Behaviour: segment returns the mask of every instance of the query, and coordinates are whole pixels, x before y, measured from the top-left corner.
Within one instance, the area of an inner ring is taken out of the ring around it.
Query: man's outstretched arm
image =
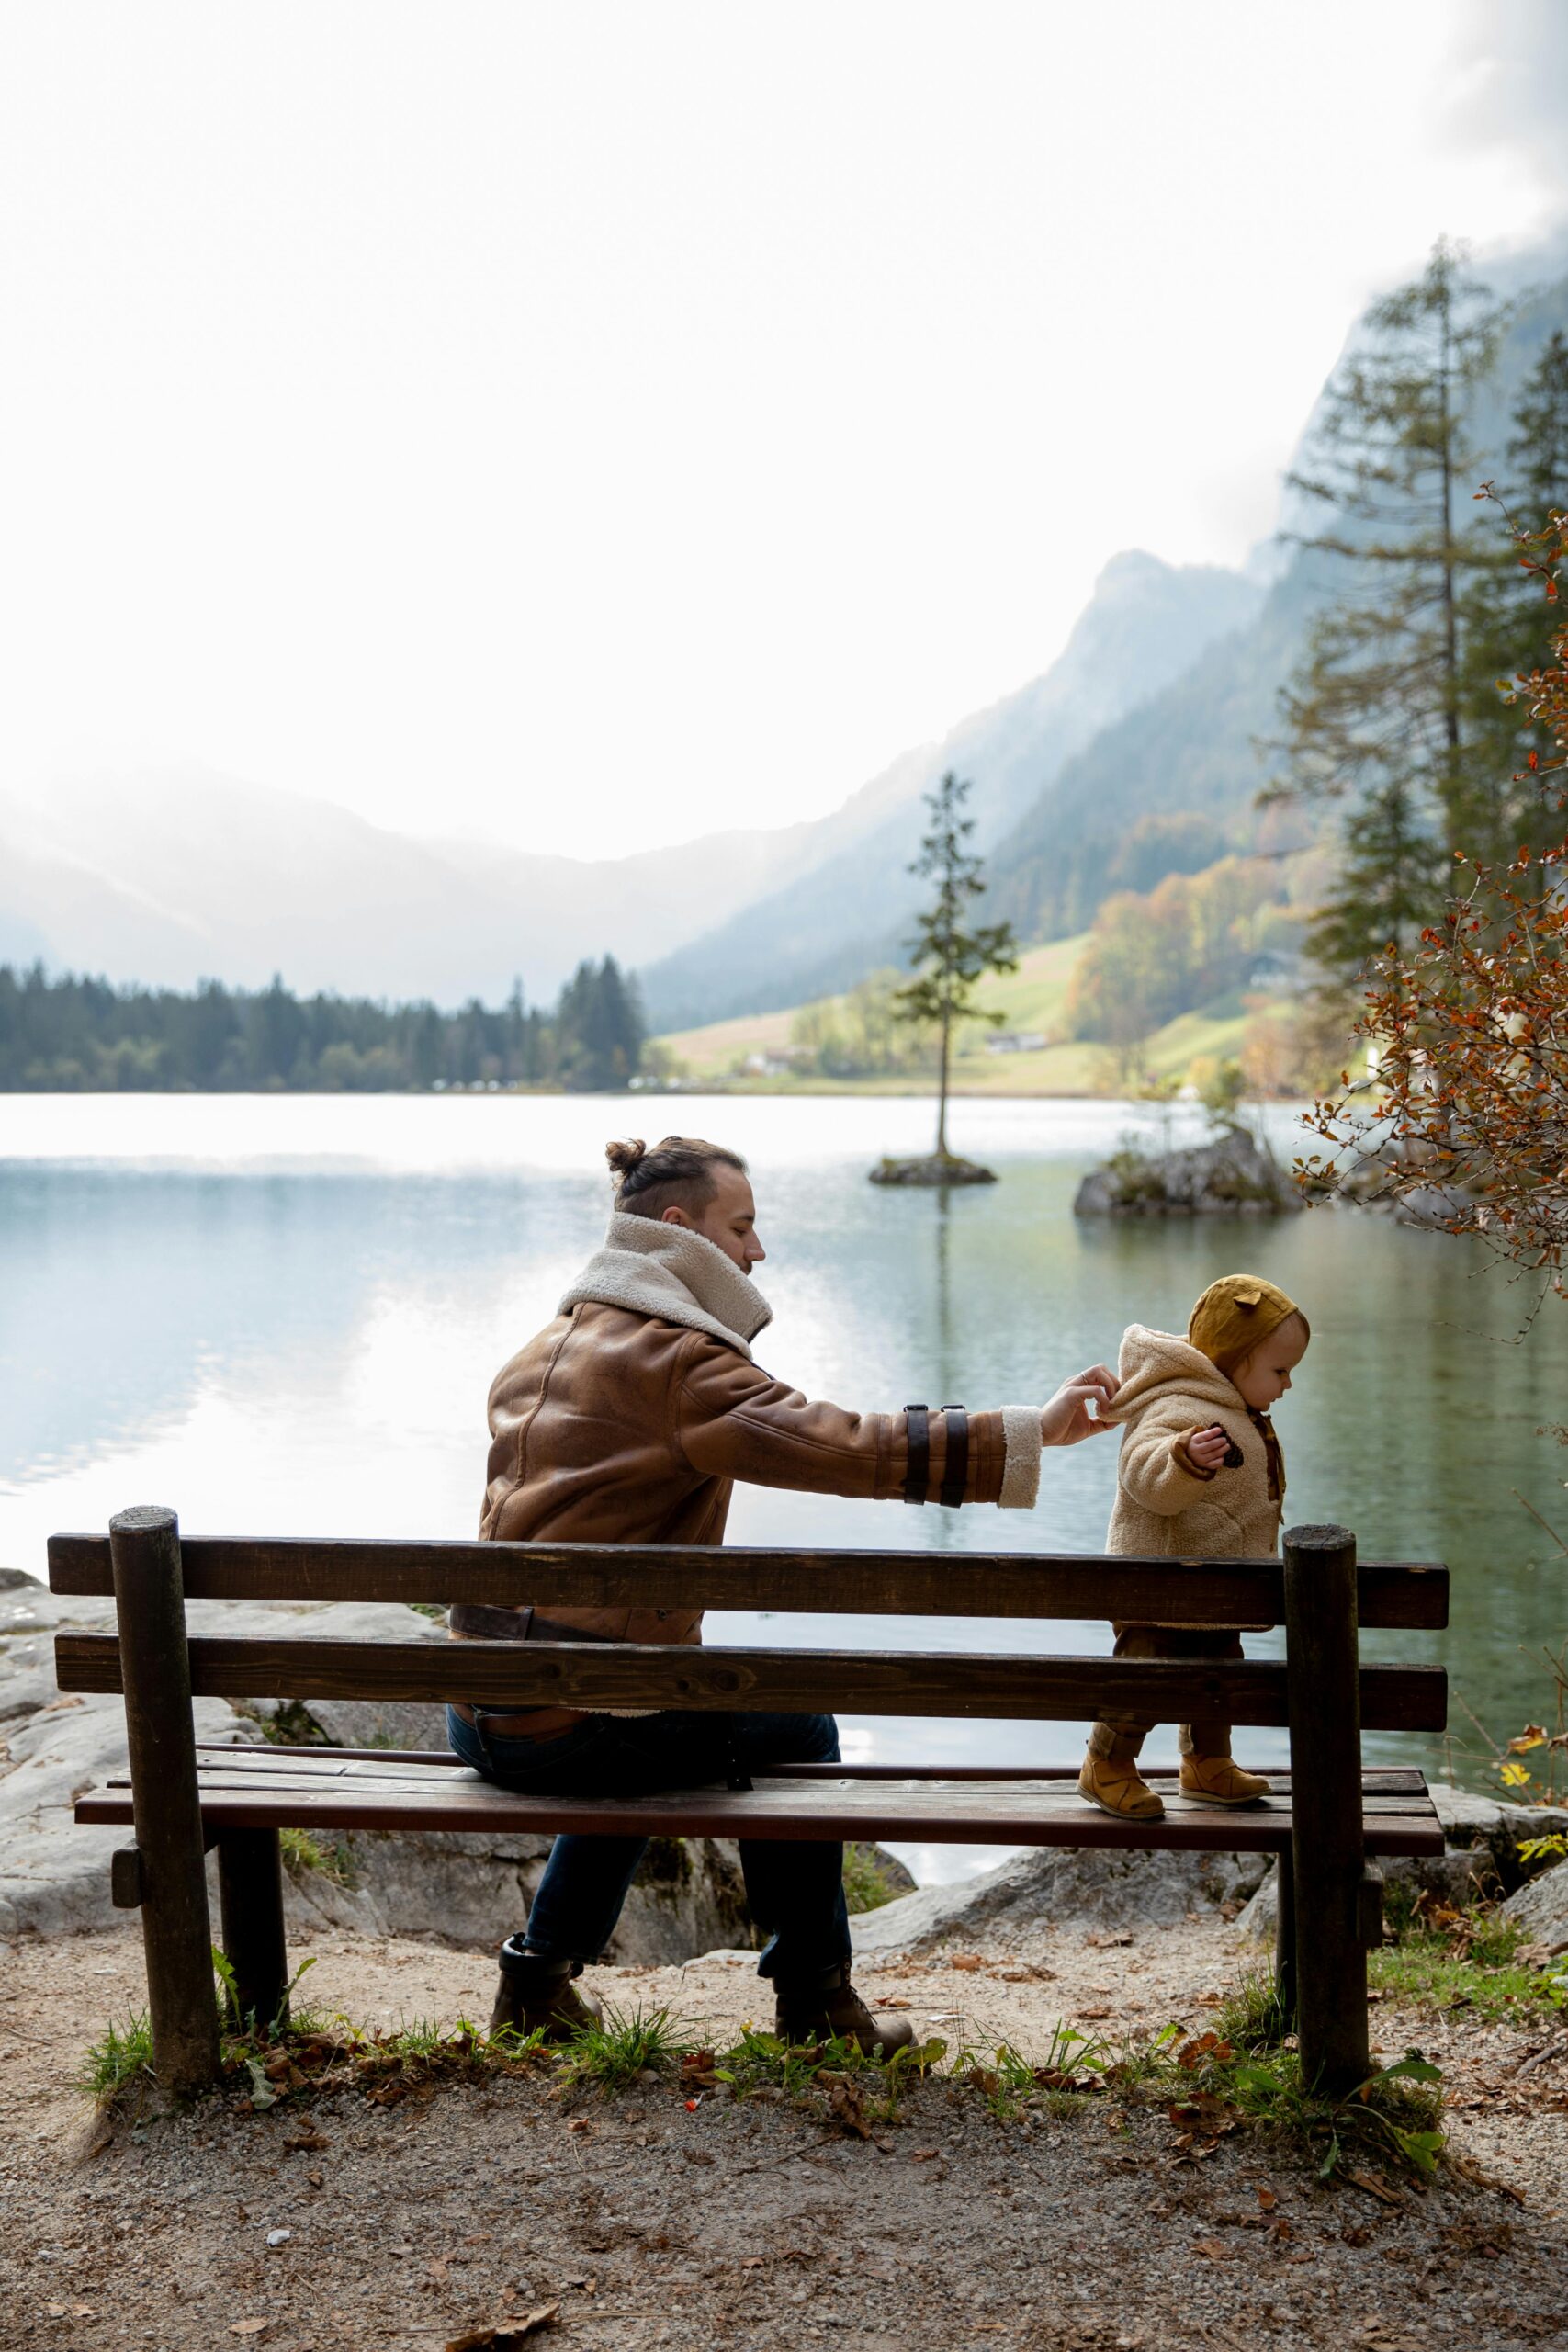
[[[1010,1508],[1031,1508],[1037,1497],[1041,1448],[1071,1444],[1110,1425],[1097,1416],[1114,1400],[1116,1375],[1099,1364],[1063,1385],[1047,1405],[971,1413],[952,1407],[915,1408],[895,1414],[859,1414],[796,1392],[725,1346],[694,1333],[675,1383],[673,1439],[686,1460],[699,1472],[752,1483],[867,1498],[904,1498],[915,1502],[987,1502]]]

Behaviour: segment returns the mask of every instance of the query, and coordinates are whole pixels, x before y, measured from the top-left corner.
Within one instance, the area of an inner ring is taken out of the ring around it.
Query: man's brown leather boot
[[[879,2047],[885,2058],[913,2042],[914,2030],[908,2019],[879,2018],[869,2009],[852,1985],[848,1962],[803,1982],[781,1983],[776,1987],[775,2031],[780,2039],[795,2045],[838,2037],[854,2040],[868,2056]]]
[[[600,2005],[592,1996],[580,1995],[574,1984],[570,1964],[551,1963],[526,1954],[512,1940],[502,1948],[498,1987],[488,2030],[491,2037],[508,2030],[525,2038],[542,2030],[547,2042],[564,2042],[602,2016]]]

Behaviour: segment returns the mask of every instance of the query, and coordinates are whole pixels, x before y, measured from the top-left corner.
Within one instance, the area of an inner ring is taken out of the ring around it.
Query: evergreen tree
[[[949,770],[924,800],[931,820],[910,872],[937,885],[932,905],[918,919],[916,933],[908,943],[918,975],[896,993],[902,1019],[936,1025],[939,1035],[939,1109],[935,1156],[948,1158],[946,1118],[952,1034],[958,1019],[976,1018],[998,1026],[1006,1016],[980,1011],[974,1001],[975,985],[985,972],[1017,970],[1018,954],[1010,923],[971,927],[970,904],[985,891],[980,861],[964,847],[976,822],[962,812],[972,786]]]
[[[1540,754],[1545,741],[1517,686],[1549,661],[1551,614],[1507,535],[1499,532],[1493,544],[1494,562],[1475,579],[1464,602],[1466,661],[1465,725],[1474,748],[1473,765],[1485,788],[1476,795],[1469,838],[1457,846],[1483,865],[1506,863],[1524,849],[1550,848],[1560,837],[1560,829],[1530,777],[1520,778],[1532,750]],[[1554,331],[1522,388],[1511,419],[1514,429],[1501,498],[1520,529],[1540,531],[1551,513],[1568,511],[1568,335]]]
[[[1464,268],[1461,252],[1440,240],[1420,278],[1372,307],[1367,334],[1333,379],[1311,435],[1310,471],[1292,477],[1293,486],[1332,514],[1321,533],[1294,535],[1345,574],[1339,594],[1311,629],[1304,664],[1282,693],[1286,768],[1265,799],[1351,801],[1341,890],[1324,910],[1322,951],[1348,955],[1370,906],[1404,907],[1428,839],[1433,875],[1472,830],[1484,775],[1479,746],[1466,743],[1465,592],[1470,577],[1494,563],[1493,548],[1471,518],[1470,501],[1479,465],[1465,428],[1472,393],[1495,355],[1500,315]],[[1428,919],[1438,905],[1429,899],[1416,911]],[[1396,862],[1380,874],[1380,853]]]
[[[613,956],[606,956],[599,967],[584,959],[562,990],[556,1019],[558,1066],[564,1083],[572,1091],[601,1091],[622,1090],[637,1071],[644,1040],[643,1020],[635,983],[627,980]]]

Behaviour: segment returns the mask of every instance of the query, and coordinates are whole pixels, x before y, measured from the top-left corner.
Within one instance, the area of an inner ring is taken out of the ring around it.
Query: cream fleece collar
[[[562,1296],[558,1312],[565,1313],[580,1302],[600,1303],[706,1332],[750,1360],[750,1341],[773,1318],[773,1310],[753,1283],[719,1248],[690,1228],[616,1211],[611,1216],[604,1244]]]

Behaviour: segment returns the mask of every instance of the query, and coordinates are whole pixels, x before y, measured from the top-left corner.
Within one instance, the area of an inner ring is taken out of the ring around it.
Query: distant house
[[[1262,949],[1251,958],[1243,983],[1244,989],[1248,993],[1292,994],[1300,992],[1309,984],[1304,958],[1299,955],[1277,949]]]
[[[985,1051],[993,1054],[1003,1054],[1032,1052],[1043,1049],[1049,1042],[1044,1035],[1037,1032],[991,1032],[985,1039]]]

